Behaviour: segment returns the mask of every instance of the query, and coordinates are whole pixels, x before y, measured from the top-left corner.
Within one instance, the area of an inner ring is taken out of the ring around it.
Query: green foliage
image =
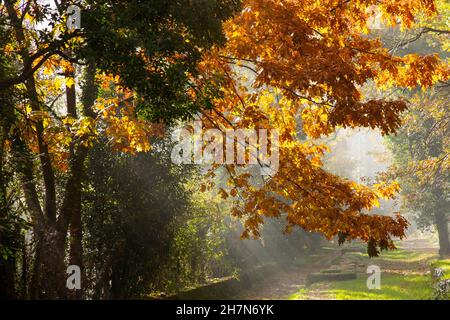
[[[207,106],[211,98],[218,94],[218,88],[207,85],[197,86],[194,80],[197,76],[196,66],[204,51],[215,45],[222,45],[225,39],[222,29],[222,22],[229,18],[239,7],[240,1],[232,0],[191,1],[187,0],[169,1],[164,0],[152,1],[87,1],[86,9],[82,11],[83,31],[85,39],[78,51],[79,57],[93,59],[101,71],[120,76],[122,84],[134,90],[138,94],[135,98],[138,103],[138,112],[144,117],[155,121],[163,119],[168,122],[174,119],[187,117]],[[192,89],[196,94],[195,98],[187,93]]]
[[[23,245],[23,233],[30,227],[22,214],[22,210],[17,193],[13,191],[17,186],[14,182],[14,177],[13,164],[7,152],[7,140],[15,119],[14,103],[15,105],[19,91],[15,88],[0,89],[0,300],[16,298],[14,278],[15,278],[15,265],[17,256]],[[0,54],[0,79],[11,75],[14,69],[14,65],[11,60],[6,55]],[[11,34],[3,27],[4,17],[0,17],[0,51],[1,53],[10,40]]]
[[[409,109],[403,116],[403,125],[394,135],[387,137],[388,146],[393,155],[394,165],[391,170],[392,177],[400,181],[402,191],[403,209],[412,216],[420,229],[427,229],[436,225],[440,238],[440,243],[442,254],[450,253],[447,222],[450,210],[449,185],[450,177],[448,151],[448,138],[450,131],[448,102],[449,98],[448,83],[442,82],[426,90],[418,88],[408,91],[403,91],[400,95],[409,101]],[[436,4],[440,14],[432,20],[423,16],[419,16],[415,29],[408,32],[390,31],[385,34],[384,39],[392,49],[398,52],[402,55],[410,53],[430,54],[436,51],[444,61],[449,58],[449,43],[445,25],[448,21],[449,11],[448,1],[438,0]]]
[[[395,174],[399,176],[401,184],[404,203],[405,208],[411,211],[419,227],[424,229],[436,223],[436,213],[448,214],[450,206],[448,199],[449,185],[449,177],[446,141],[449,133],[448,118],[448,108],[444,107],[449,96],[444,91],[417,92],[411,99],[413,102],[407,114],[405,124],[399,131],[397,135],[388,138],[388,145],[394,156]]]
[[[85,228],[86,267],[93,298],[135,298],[155,292],[172,292],[194,284],[204,283],[208,275],[222,275],[231,273],[225,264],[221,266],[222,270],[217,269],[223,257],[223,233],[225,229],[221,215],[207,207],[205,203],[186,188],[188,181],[193,181],[194,171],[173,165],[170,161],[167,142],[155,142],[155,151],[151,153],[143,153],[133,156],[113,153],[105,144],[98,144],[90,154],[86,179],[83,195],[83,217]]]
[[[115,298],[135,297],[148,290],[160,280],[159,276],[169,259],[166,253],[170,250],[174,233],[172,223],[175,216],[183,214],[188,205],[187,195],[183,191],[181,183],[183,176],[172,167],[169,162],[150,154],[140,154],[135,157],[112,153],[105,145],[97,145],[90,156],[83,198],[86,251],[88,264],[87,269],[93,285],[94,297]]]

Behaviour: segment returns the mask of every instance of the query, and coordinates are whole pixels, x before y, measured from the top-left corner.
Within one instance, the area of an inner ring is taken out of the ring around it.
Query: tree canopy
[[[412,27],[416,14],[437,15],[434,1],[395,2],[359,1],[297,1],[249,0],[244,2],[243,11],[224,26],[228,40],[225,47],[212,52],[202,65],[206,77],[214,77],[210,70],[222,73],[222,97],[216,100],[213,111],[204,113],[205,121],[210,121],[212,126],[273,127],[278,129],[280,136],[280,167],[277,173],[260,188],[248,183],[248,174],[238,176],[230,166],[231,195],[239,194],[234,215],[247,218],[244,238],[250,234],[258,236],[258,228],[264,217],[278,217],[285,214],[289,229],[294,226],[323,233],[328,238],[339,235],[341,240],[359,238],[369,243],[369,255],[378,255],[378,249],[394,248],[392,237],[403,237],[408,223],[400,214],[394,217],[371,215],[366,211],[378,205],[379,199],[392,197],[399,189],[398,183],[367,186],[343,179],[324,171],[321,159],[328,148],[314,139],[333,133],[338,127],[367,127],[378,129],[384,134],[394,133],[401,124],[401,113],[407,109],[406,101],[399,99],[365,99],[361,90],[363,84],[373,80],[378,86],[394,85],[405,88],[426,87],[449,77],[449,66],[435,54],[421,56],[414,54],[396,56],[383,46],[379,38],[370,36],[370,21],[378,12],[384,24],[405,28]],[[307,138],[298,134],[299,125]]]
[[[279,135],[279,170],[264,179],[241,165],[225,163],[226,183],[215,187],[218,165],[213,165],[205,174],[206,180],[197,188],[204,192],[215,192],[233,204],[232,215],[244,223],[242,238],[259,237],[265,218],[284,218],[287,232],[297,227],[324,235],[328,240],[338,236],[340,242],[360,239],[368,244],[368,254],[375,257],[382,250],[395,248],[394,239],[404,237],[408,222],[401,214],[379,215],[369,213],[384,198],[392,198],[400,190],[397,182],[366,185],[332,174],[323,168],[323,158],[329,147],[319,139],[330,135],[340,128],[373,128],[385,135],[396,133],[402,122],[402,113],[408,109],[408,101],[400,97],[366,98],[361,88],[369,82],[382,89],[393,86],[408,89],[427,88],[450,79],[449,64],[437,54],[398,54],[386,46],[373,29],[380,23],[388,28],[414,29],[418,17],[431,17],[439,14],[434,0],[395,1],[361,0],[309,0],[107,1],[56,1],[52,3],[29,1],[0,1],[0,92],[1,110],[0,169],[1,221],[13,221],[14,210],[22,200],[36,245],[33,271],[34,297],[67,298],[64,278],[66,261],[83,268],[83,195],[89,194],[89,184],[85,184],[87,159],[92,148],[104,140],[115,153],[134,155],[157,148],[152,139],[162,137],[180,122],[198,115],[206,129],[215,128],[224,132],[231,128],[275,129]],[[74,30],[67,27],[67,7],[74,4],[81,8],[81,28]],[[9,252],[1,269],[15,265],[15,252]],[[10,188],[18,192],[17,201],[10,203],[6,196]],[[1,238],[0,248],[11,246],[13,236]],[[438,32],[440,25],[430,25],[427,32]],[[74,296],[80,298],[83,293],[79,291]]]

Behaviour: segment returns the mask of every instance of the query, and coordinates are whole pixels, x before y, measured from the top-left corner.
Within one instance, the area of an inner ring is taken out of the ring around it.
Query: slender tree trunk
[[[34,298],[56,299],[65,297],[65,271],[64,264],[65,240],[67,229],[62,231],[57,227],[56,218],[56,189],[55,178],[47,145],[43,138],[43,121],[37,120],[35,124],[36,134],[39,150],[40,167],[44,184],[44,210],[42,210],[36,188],[33,167],[33,159],[20,135],[20,132],[16,132],[13,144],[16,156],[18,171],[21,176],[22,187],[27,205],[32,217],[34,226],[34,234],[36,242],[36,258],[34,262],[33,287]],[[22,21],[18,16],[12,1],[5,1],[8,15],[14,28],[17,41],[22,44],[20,53],[24,66],[31,61],[26,38],[23,31]],[[41,107],[33,74],[25,82],[28,97],[33,111],[40,111]]]
[[[20,297],[22,300],[30,298],[29,297],[29,289],[28,285],[29,277],[29,259],[26,241],[24,236],[21,257],[22,257],[21,276],[21,281],[20,285],[21,289],[20,293]]]
[[[40,230],[38,237],[39,245],[39,257],[38,261],[40,264],[38,269],[39,273],[34,276],[39,286],[38,299],[63,299],[67,298],[65,264],[64,260],[65,254],[65,240],[66,234],[59,231],[54,224],[52,225],[47,224],[44,228]]]
[[[83,250],[82,241],[83,237],[82,226],[82,210],[81,205],[82,183],[82,179],[84,171],[84,161],[87,155],[87,148],[81,145],[75,150],[71,150],[71,174],[66,192],[68,196],[62,210],[70,211],[69,213],[61,212],[64,214],[71,217],[70,224],[70,249],[69,256],[70,264],[79,266],[81,271],[81,290],[77,290],[71,294],[71,297],[78,299],[83,299],[86,287],[85,283],[86,277],[83,261]],[[97,96],[98,92],[95,82],[95,63],[89,62],[85,72],[81,100],[83,107],[83,112],[85,116],[95,117],[95,115],[91,110]],[[74,117],[78,116],[75,104],[75,90],[73,86],[66,91],[67,99],[67,112]]]
[[[33,299],[62,299],[66,298],[66,281],[64,257],[65,255],[65,249],[64,240],[65,236],[58,232],[54,225],[46,225],[39,228],[35,228],[34,237],[36,242],[35,257],[33,264],[32,282],[30,289],[30,297]]]
[[[81,165],[75,168],[76,163],[78,157],[82,157],[81,162],[83,161],[85,155],[75,154],[75,145],[70,145],[70,154],[71,176],[69,180],[73,187],[71,191],[71,203],[67,204],[71,207],[63,207],[61,213],[71,217],[69,224],[70,237],[69,240],[69,264],[78,266],[80,269],[82,274],[84,273],[82,251],[82,233],[81,210],[81,173],[83,166]],[[67,115],[77,119],[76,96],[75,83],[70,87],[66,87],[66,101]],[[68,293],[68,297],[75,299],[81,299],[83,295],[83,290],[74,289]],[[67,79],[74,78],[75,74],[73,65],[71,65],[71,70],[68,70],[65,75]],[[84,288],[84,277],[82,277],[81,283]],[[66,53],[70,56],[70,51]],[[81,149],[79,152],[85,153]]]
[[[39,278],[41,273],[40,271],[42,251],[41,248],[41,243],[38,239],[36,230],[34,233],[35,244],[34,251],[33,267],[31,273],[31,280],[29,290],[29,297],[32,299],[39,299],[40,293],[40,283]]]
[[[82,232],[81,205],[81,184],[84,162],[86,155],[86,150],[84,148],[78,150],[76,157],[72,158],[71,175],[66,193],[70,192],[65,199],[64,205],[62,209],[62,214],[71,217],[70,222],[69,261],[69,265],[76,265],[80,268],[81,274],[81,289],[72,291],[69,294],[70,297],[76,299],[82,299],[84,294],[85,284],[85,273],[83,261]]]
[[[46,218],[53,222],[56,222],[56,194],[55,179],[48,147],[43,138],[43,132],[44,128],[42,120],[36,120],[35,122],[37,143],[39,148],[39,156],[44,184],[44,205]],[[22,22],[17,15],[17,14],[11,1],[5,1],[5,5],[7,9],[8,15],[14,27],[16,39],[22,46],[20,53],[24,67],[30,60],[30,55],[28,47],[26,46],[27,41],[23,31]],[[24,83],[26,88],[28,97],[30,100],[30,106],[33,111],[41,111],[41,104],[39,100],[34,75],[31,75]]]
[[[113,300],[121,299],[122,296],[121,291],[121,281],[120,276],[119,267],[114,264],[113,264],[111,268],[111,279],[110,296],[109,298]]]
[[[80,267],[81,273],[81,290],[76,290],[70,294],[71,297],[77,299],[82,299],[83,297],[85,285],[84,267],[83,262],[82,234],[82,227],[81,214],[81,210],[77,209],[75,215],[73,215],[70,225],[70,231],[69,264],[72,265],[76,265]]]
[[[12,145],[12,149],[14,158],[15,168],[21,182],[26,204],[32,218],[33,224],[33,231],[35,242],[35,257],[33,265],[33,269],[31,293],[31,297],[37,299],[41,298],[52,299],[65,298],[65,270],[64,265],[65,243],[66,233],[60,231],[57,227],[56,223],[46,217],[42,211],[40,204],[35,182],[32,157],[21,137],[19,132],[15,132]]]
[[[87,152],[86,147],[82,146],[72,145],[70,150],[69,169],[67,181],[63,194],[61,206],[57,217],[55,177],[48,148],[43,138],[43,126],[42,121],[37,120],[35,124],[37,141],[39,149],[40,169],[42,173],[44,189],[44,208],[42,209],[37,191],[34,171],[33,158],[18,131],[16,135],[14,144],[18,170],[20,174],[25,200],[32,217],[34,226],[34,235],[36,242],[36,254],[34,265],[32,295],[36,298],[54,299],[67,297],[65,266],[64,262],[65,254],[65,242],[69,227],[71,232],[69,261],[82,267],[82,255],[81,182],[83,170],[83,165]],[[22,22],[19,18],[12,2],[7,0],[5,4],[9,17],[14,28],[17,41],[22,44],[20,53],[25,66],[30,60],[30,55],[23,29]],[[86,81],[89,93],[83,103],[83,107],[86,115],[90,116],[92,112],[91,108],[96,98],[96,90],[94,82],[95,68],[92,63],[90,67],[90,80]],[[32,75],[24,82],[32,110],[37,111],[41,110],[41,106],[37,92],[34,76]],[[75,85],[66,90],[67,104],[67,113],[75,117],[77,116],[76,103],[76,92]]]
[[[439,241],[439,253],[442,258],[449,256],[450,256],[450,244],[448,226],[448,220],[444,212],[437,212],[435,215],[436,224],[438,233]]]

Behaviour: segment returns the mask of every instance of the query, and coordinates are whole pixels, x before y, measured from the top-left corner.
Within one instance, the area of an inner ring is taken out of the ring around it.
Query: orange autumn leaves
[[[137,118],[133,102],[134,96],[133,92],[120,86],[118,77],[103,76],[99,77],[100,82],[101,81],[105,96],[108,95],[108,91],[113,94],[109,97],[100,97],[95,101],[94,110],[98,113],[97,120],[104,134],[108,139],[108,143],[117,151],[133,154],[137,152],[147,152],[151,150],[150,138],[164,135],[164,126],[160,124],[151,123]]]
[[[28,105],[22,105],[24,121],[18,122],[29,146],[32,151],[38,153],[38,144],[36,138],[36,125],[39,121],[43,126],[43,140],[48,146],[50,156],[55,167],[61,171],[67,171],[70,149],[78,145],[89,147],[100,137],[107,139],[107,143],[113,150],[134,154],[138,152],[146,152],[151,149],[150,138],[164,135],[164,126],[160,124],[153,124],[137,118],[134,109],[132,92],[118,85],[119,78],[105,75],[99,75],[96,80],[103,91],[103,97],[97,98],[94,107],[95,117],[82,115],[75,118],[69,115],[60,115],[54,111],[32,111]],[[38,82],[44,91],[56,95],[64,90],[64,87],[57,77],[45,80],[39,79]],[[45,68],[46,75],[51,75]],[[65,86],[69,85],[66,80]]]
[[[409,55],[402,57],[391,55],[379,39],[366,35],[371,31],[369,22],[374,12],[379,12],[383,23],[387,26],[411,27],[418,13],[433,15],[437,13],[433,0],[398,1],[291,0],[245,0],[241,14],[226,24],[227,45],[208,54],[200,67],[204,78],[214,79],[218,73],[223,96],[216,99],[214,111],[204,113],[205,126],[226,128],[233,127],[276,128],[279,133],[280,167],[277,173],[267,179],[258,180],[252,175],[242,178],[243,169],[228,165],[229,189],[219,189],[223,198],[233,197],[235,201],[234,215],[245,220],[243,237],[258,236],[265,217],[282,217],[286,219],[289,231],[295,225],[307,230],[320,232],[328,238],[338,235],[349,240],[358,238],[368,242],[370,254],[377,254],[379,249],[394,248],[393,237],[403,237],[408,222],[402,217],[369,215],[368,211],[379,204],[379,198],[392,198],[399,189],[399,184],[366,186],[352,182],[326,172],[322,167],[322,158],[327,149],[317,138],[333,133],[339,127],[367,127],[378,129],[384,134],[393,134],[401,124],[401,113],[407,109],[406,101],[388,100],[365,100],[360,90],[365,83],[373,81],[380,86],[396,86],[408,88],[431,86],[438,81],[450,78],[449,67],[434,55],[427,56]]]

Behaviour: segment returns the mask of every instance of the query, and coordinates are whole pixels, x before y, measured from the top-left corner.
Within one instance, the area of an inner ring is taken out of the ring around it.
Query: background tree
[[[448,228],[450,207],[449,194],[449,149],[448,140],[450,128],[449,123],[448,93],[444,90],[435,91],[418,91],[410,98],[413,103],[405,117],[404,124],[396,136],[389,137],[389,144],[394,156],[394,164],[392,175],[398,177],[401,183],[405,209],[412,213],[419,228],[425,228],[434,225],[438,233],[440,248],[439,252],[442,257],[450,255],[450,244]]]
[[[390,173],[391,177],[397,177],[401,181],[404,210],[411,213],[419,228],[424,229],[434,225],[438,233],[440,252],[441,256],[449,255],[450,249],[448,227],[450,207],[449,194],[449,137],[450,124],[448,82],[440,81],[434,87],[427,90],[416,88],[401,91],[396,88],[392,90],[396,95],[406,97],[411,103],[409,108],[396,135],[388,137],[388,144],[394,155],[394,164]],[[436,18],[430,19],[425,16],[420,17],[414,28],[408,31],[392,30],[383,34],[384,42],[399,54],[403,55],[415,52],[423,54],[438,53],[441,58],[448,61],[450,45],[446,23],[450,14],[450,4],[445,1],[436,1],[439,14]]]

